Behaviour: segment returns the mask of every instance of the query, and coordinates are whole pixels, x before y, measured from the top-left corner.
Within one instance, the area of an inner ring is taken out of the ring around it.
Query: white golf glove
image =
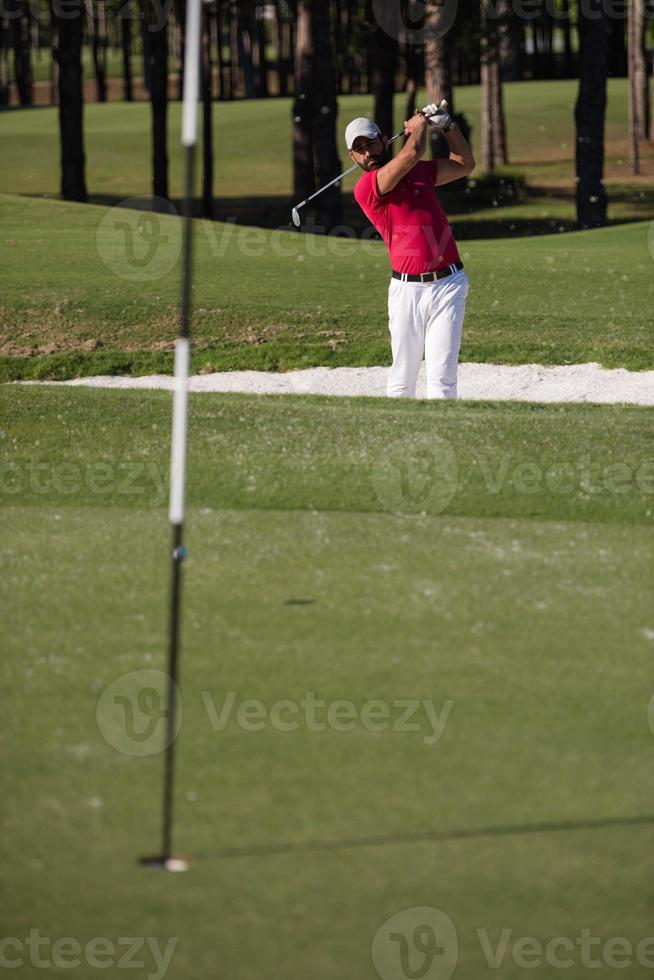
[[[437,132],[447,132],[454,123],[448,111],[448,104],[445,99],[439,105],[434,103],[429,104],[422,109],[421,113],[427,118],[430,125],[435,128]]]

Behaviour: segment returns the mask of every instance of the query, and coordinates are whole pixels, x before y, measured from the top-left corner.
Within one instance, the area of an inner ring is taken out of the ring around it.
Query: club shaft
[[[347,175],[358,168],[359,164],[355,164],[349,168],[331,181],[312,194],[306,199],[295,206],[295,211],[308,203],[314,198],[341,180]],[[389,139],[387,145],[389,145],[401,136],[405,135],[405,131],[403,130]]]
[[[342,179],[342,178],[350,173],[358,167],[358,163],[352,166],[331,181],[312,194],[302,202],[297,205],[296,208],[300,208],[309,202],[314,198]]]

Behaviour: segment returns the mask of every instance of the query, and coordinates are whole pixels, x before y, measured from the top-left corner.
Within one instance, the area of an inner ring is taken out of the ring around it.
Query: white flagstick
[[[171,456],[169,510],[169,522],[175,526],[183,524],[185,509],[186,446],[187,428],[188,379],[190,364],[190,339],[184,335],[176,340],[174,366],[174,387]]]
[[[163,800],[162,854],[155,859],[145,859],[144,863],[171,871],[186,871],[189,862],[173,855],[174,752],[177,721],[177,702],[176,697],[178,677],[181,582],[181,568],[186,551],[183,545],[183,528],[185,513],[185,487],[187,444],[188,381],[190,366],[190,332],[192,265],[192,220],[194,155],[197,133],[200,49],[201,0],[187,0],[182,127],[182,144],[186,150],[186,184],[182,210],[183,218],[183,245],[180,332],[175,349],[169,509],[169,519],[172,530],[172,569],[169,620],[168,676],[165,762]]]
[[[200,0],[187,0],[183,102],[182,129],[182,145],[186,147],[194,147],[197,139],[197,106],[199,87],[200,49],[200,18],[201,4]]]

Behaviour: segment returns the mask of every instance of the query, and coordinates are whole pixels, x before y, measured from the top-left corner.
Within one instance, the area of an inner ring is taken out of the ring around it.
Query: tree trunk
[[[615,17],[611,16],[607,19],[608,37],[608,59],[607,72],[610,77],[626,77],[628,73],[627,54],[626,21],[625,16]],[[628,7],[631,8],[632,0],[628,0]]]
[[[646,19],[645,0],[634,0],[630,7],[633,18],[633,51],[631,65],[633,76],[635,115],[635,138],[643,140],[648,138],[650,119],[650,109],[649,82],[647,68],[646,33]]]
[[[637,44],[637,34],[635,8],[640,0],[632,0],[628,7],[628,23],[627,30],[628,52],[628,73],[629,89],[628,112],[628,125],[630,156],[630,171],[632,175],[640,175],[640,167],[638,137],[638,131],[641,121],[639,117],[641,108],[639,104],[637,85],[636,50]]]
[[[350,15],[351,13],[350,2],[340,4],[341,18],[341,32],[343,39],[341,52],[342,72],[341,82],[340,82],[342,94],[352,94],[353,90],[352,67],[352,59],[349,46],[351,35],[351,22]]]
[[[20,11],[20,16],[13,18],[14,76],[21,106],[31,105],[33,101],[33,77],[31,59],[31,17],[29,0],[24,0],[16,7],[16,12]]]
[[[542,39],[542,53],[544,64],[544,74],[546,78],[552,79],[556,77],[555,63],[553,49],[553,19],[550,12],[549,5],[545,3],[541,13],[540,20]]]
[[[291,19],[285,23],[284,28],[288,36],[288,44],[287,49],[289,53],[287,74],[290,82],[294,85],[296,39],[298,15],[298,0],[287,0],[291,13]]]
[[[124,100],[128,102],[133,102],[133,89],[131,65],[131,48],[132,44],[131,33],[131,20],[128,15],[121,18],[121,41],[123,68]]]
[[[480,65],[482,100],[481,123],[482,132],[481,169],[483,174],[487,175],[493,172],[496,166],[507,164],[506,131],[500,63],[500,25],[508,23],[510,12],[507,0],[501,0],[493,10],[492,0],[481,0],[480,11],[481,34],[480,41]]]
[[[213,68],[211,50],[211,19],[212,15],[207,4],[203,4],[202,9],[203,28],[202,35],[202,51],[201,74],[203,117],[203,171],[202,194],[202,215],[206,218],[213,219],[213,138],[212,115],[212,88],[211,81]]]
[[[493,113],[493,85],[494,79],[492,68],[494,58],[490,19],[490,0],[481,0],[480,11],[480,61],[481,83],[481,171],[483,175],[488,175],[493,172],[495,164],[494,145],[492,129]]]
[[[83,130],[83,84],[81,56],[84,11],[83,0],[71,0],[65,8],[66,17],[60,17],[52,8],[52,20],[56,27],[56,45],[54,53],[58,68],[60,147],[61,169],[61,194],[63,199],[83,202],[87,200]]]
[[[410,37],[407,37],[405,45],[406,73],[406,101],[404,118],[408,119],[415,113],[417,92],[424,69],[424,64],[423,59],[424,49],[424,45],[413,44]]]
[[[174,5],[175,16],[172,23],[172,58],[177,67],[177,80],[178,100],[183,102],[184,80],[184,64],[185,48],[184,41],[185,37],[186,7],[185,0],[177,0]]]
[[[575,73],[572,46],[571,13],[569,0],[562,0],[562,12],[563,16],[562,25],[564,45],[564,78],[573,78]]]
[[[253,27],[253,35],[256,40],[256,90],[258,98],[264,98],[269,95],[268,86],[266,51],[266,23],[264,15],[265,11],[265,4],[259,2],[254,6],[253,15],[254,24]]]
[[[149,97],[152,89],[151,66],[152,62],[151,49],[151,40],[152,36],[148,28],[148,5],[147,0],[141,0],[142,14],[140,19],[141,29],[141,35],[143,54],[143,71],[144,87]]]
[[[9,103],[9,59],[8,54],[10,43],[10,37],[9,24],[4,17],[0,17],[0,105],[7,106]]]
[[[336,134],[337,104],[337,87],[330,5],[326,3],[318,3],[314,9],[312,26],[313,32],[314,75],[313,102],[315,152],[318,186],[322,186],[334,179],[342,170]],[[320,224],[328,231],[341,221],[342,207],[340,185],[336,184],[324,192],[317,200]]]
[[[371,75],[374,104],[373,115],[383,133],[390,137],[394,130],[394,116],[393,107],[395,87],[395,79],[398,57],[398,41],[387,33],[381,26],[377,25],[373,33],[372,46],[372,70]],[[392,145],[389,150],[394,150]]]
[[[253,66],[253,44],[251,27],[248,21],[246,14],[240,5],[238,5],[238,36],[239,58],[242,67],[242,71],[245,94],[246,98],[251,99],[255,97],[254,77]]]
[[[531,31],[532,43],[532,64],[533,78],[541,81],[544,77],[544,67],[540,45],[540,41],[536,23],[532,20],[528,26]]]
[[[504,94],[502,73],[501,56],[504,36],[508,35],[510,27],[510,19],[512,15],[509,0],[499,0],[496,7],[497,17],[496,28],[494,28],[494,58],[492,64],[492,92],[491,115],[491,129],[493,141],[495,164],[501,166],[508,164],[508,155],[506,131],[506,117],[504,107]]]
[[[237,98],[242,88],[240,58],[242,43],[239,37],[239,12],[238,3],[232,0],[230,7],[230,75],[231,79],[230,86],[232,99]]]
[[[149,73],[151,81],[152,149],[152,192],[155,197],[168,199],[167,111],[168,105],[168,24],[167,19],[163,26],[156,21],[159,7],[150,0],[145,0],[147,31],[149,35]]]
[[[210,42],[211,64],[210,91],[212,101],[220,99],[222,92],[222,87],[220,67],[219,42],[219,28],[217,4],[212,4],[207,7],[210,12],[208,23]]]
[[[87,0],[86,6],[88,30],[91,37],[91,46],[96,84],[96,100],[103,103],[107,101],[106,70],[108,40],[106,26],[105,0]]]
[[[343,85],[343,56],[344,40],[345,36],[343,31],[344,19],[343,19],[347,9],[345,5],[341,5],[338,0],[330,0],[330,4],[332,12],[333,34],[333,38],[336,68],[336,73],[337,95],[344,94]]]
[[[491,91],[492,95],[491,108],[491,134],[493,142],[493,150],[495,166],[505,166],[508,162],[508,156],[506,136],[506,126],[504,106],[503,89],[499,61],[495,60],[491,67]]]
[[[219,83],[219,88],[218,99],[223,100],[228,99],[228,91],[225,73],[225,68],[223,58],[223,35],[222,12],[222,3],[216,3],[216,50],[217,68]]]
[[[360,3],[356,0],[348,0],[348,4],[349,8],[348,13],[350,23],[355,39],[352,45],[353,50],[352,57],[352,68],[351,72],[352,80],[352,85],[351,92],[355,94],[366,94],[368,91],[368,82],[366,70],[366,64],[367,60],[362,45],[356,43],[356,36],[361,18],[360,15]]]
[[[309,196],[315,189],[313,165],[312,129],[313,119],[313,84],[312,9],[311,0],[298,0],[298,10],[296,24],[295,65],[295,94],[293,106],[293,157],[294,179],[294,199],[299,201]]]
[[[439,103],[443,99],[447,100],[451,115],[455,112],[451,67],[451,34],[443,29],[445,10],[443,4],[438,4],[427,9],[425,19],[425,75],[426,99],[428,103]],[[431,149],[431,155],[433,159],[449,157],[449,147],[446,139],[430,128],[429,137]]]
[[[604,133],[608,60],[608,31],[607,18],[602,0],[587,0],[587,10],[579,14],[578,24],[580,48],[580,72],[579,91],[575,112],[576,130],[577,218],[580,228],[592,228],[607,225],[607,197],[603,181],[604,161]]]
[[[57,22],[53,12],[51,12],[50,23],[50,44],[51,48],[50,71],[50,104],[54,106],[59,103],[59,69],[56,57],[56,49],[58,45],[57,28]]]
[[[286,64],[285,36],[284,27],[284,20],[281,7],[280,0],[276,0],[274,7],[275,13],[276,62],[276,68],[278,79],[278,95],[285,97],[288,93],[288,84]]]
[[[526,34],[525,25],[519,16],[515,15],[510,18],[510,27],[509,32],[513,58],[509,60],[512,73],[507,77],[512,81],[521,81],[525,72],[526,54]]]

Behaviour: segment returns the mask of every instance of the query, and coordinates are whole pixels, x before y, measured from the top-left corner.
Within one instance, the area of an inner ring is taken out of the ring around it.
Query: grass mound
[[[0,195],[3,235],[1,252],[6,284],[0,302],[0,378],[5,380],[73,377],[101,373],[144,374],[170,370],[177,323],[180,221],[174,216]],[[386,299],[389,269],[384,243],[198,221],[196,232],[194,290],[194,371],[241,369],[280,370],[313,366],[361,366],[389,363]],[[654,303],[650,226],[645,222],[559,236],[458,242],[472,284],[461,359],[476,362],[565,364],[596,361],[607,367],[654,368],[654,340],[651,313]]]

